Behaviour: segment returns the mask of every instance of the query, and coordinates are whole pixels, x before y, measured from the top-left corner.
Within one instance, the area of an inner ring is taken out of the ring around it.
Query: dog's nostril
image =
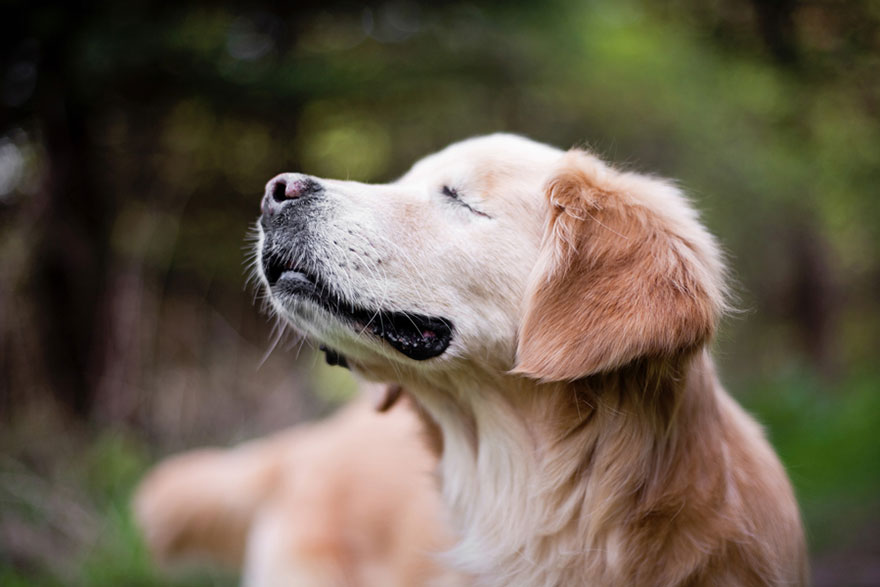
[[[281,203],[286,199],[286,192],[287,186],[285,180],[279,180],[272,186],[272,196],[275,201]]]

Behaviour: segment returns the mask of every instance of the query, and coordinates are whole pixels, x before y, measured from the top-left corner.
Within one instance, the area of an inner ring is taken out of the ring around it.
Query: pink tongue
[[[425,338],[432,338],[436,337],[436,333],[430,330],[426,330],[422,332],[422,337]]]

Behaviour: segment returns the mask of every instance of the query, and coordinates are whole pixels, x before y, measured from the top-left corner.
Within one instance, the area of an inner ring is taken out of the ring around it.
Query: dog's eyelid
[[[441,193],[476,215],[486,218],[492,218],[490,215],[474,207],[465,201],[461,199],[460,194],[458,190],[448,185],[442,185]]]

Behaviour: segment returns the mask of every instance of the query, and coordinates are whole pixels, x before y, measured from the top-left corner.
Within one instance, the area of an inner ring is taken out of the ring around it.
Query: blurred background
[[[793,478],[808,527],[816,586],[880,585],[880,372],[877,355],[880,332],[880,3],[869,0],[549,0],[541,2],[233,2],[0,2],[0,585],[233,585],[234,575],[196,569],[167,579],[151,567],[127,511],[130,490],[148,466],[166,454],[204,444],[226,445],[326,413],[352,391],[345,370],[328,368],[308,347],[274,333],[246,279],[247,238],[266,179],[289,170],[367,181],[390,181],[423,155],[464,137],[504,129],[563,147],[584,144],[622,166],[678,178],[728,251],[743,312],[727,320],[716,346],[723,377],[733,394],[762,421]]]

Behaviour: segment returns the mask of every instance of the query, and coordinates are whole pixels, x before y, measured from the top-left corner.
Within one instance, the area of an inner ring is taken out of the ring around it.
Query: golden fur
[[[419,439],[419,425],[409,409],[398,409],[389,415],[378,414],[361,399],[324,422],[300,426],[233,449],[204,449],[169,458],[152,471],[139,486],[133,503],[135,514],[153,557],[167,564],[183,560],[208,560],[243,569],[243,584],[250,587],[295,586],[347,586],[366,585],[408,587],[414,585],[457,585],[454,574],[439,565],[434,554],[452,544],[430,473],[437,462]]]
[[[665,181],[613,169],[585,151],[575,150],[559,155],[545,179],[543,232],[522,296],[514,364],[507,372],[476,352],[441,370],[368,356],[351,361],[354,368],[374,378],[401,381],[440,432],[444,448],[440,463],[442,490],[460,541],[449,557],[455,567],[471,574],[477,585],[805,585],[809,579],[799,510],[784,471],[756,423],[725,393],[716,376],[707,348],[725,306],[725,273],[718,247],[680,191]],[[511,140],[504,136],[465,142],[472,165],[485,174],[474,148]],[[501,194],[512,189],[495,175],[492,183]],[[469,271],[490,278],[492,267],[479,265]]]

